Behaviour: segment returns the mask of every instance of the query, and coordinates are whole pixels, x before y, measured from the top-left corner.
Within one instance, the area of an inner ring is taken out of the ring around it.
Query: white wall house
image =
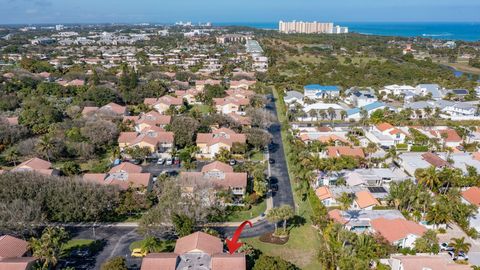
[[[308,85],[304,86],[304,94],[305,98],[308,98],[314,100],[327,98],[331,98],[338,97],[340,94],[340,87],[338,86],[326,86],[315,84],[310,84],[312,85]]]

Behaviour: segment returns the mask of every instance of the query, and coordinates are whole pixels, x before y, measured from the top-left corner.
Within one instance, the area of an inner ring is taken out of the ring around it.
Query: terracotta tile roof
[[[126,114],[127,108],[118,104],[112,102],[108,104],[101,107],[100,110],[109,110],[117,114],[121,115]]]
[[[373,196],[369,191],[365,190],[364,191],[360,191],[355,194],[356,197],[355,200],[359,207],[363,209],[371,206],[380,205],[380,204],[377,199],[373,197]]]
[[[317,126],[317,130],[320,132],[329,132],[334,130],[330,127],[322,126],[318,127]]]
[[[123,122],[131,121],[135,123],[139,120],[139,116],[123,116]]]
[[[377,124],[376,127],[379,131],[383,132],[390,129],[394,128],[391,124],[387,123],[379,123],[381,124]]]
[[[345,139],[334,134],[321,136],[315,137],[310,136],[308,133],[304,133],[300,135],[300,139],[305,142],[310,141],[318,141],[323,143],[327,143],[339,141],[346,144],[349,144],[349,142]]]
[[[2,260],[0,260],[0,270],[31,270],[37,259],[33,257],[23,257],[19,258],[10,258]]]
[[[3,235],[1,236],[0,237],[0,260],[4,259],[5,258],[9,258],[22,257],[28,250],[28,242],[18,238],[8,235]]]
[[[411,234],[421,236],[428,230],[426,228],[412,221],[401,219],[393,219],[391,220],[383,218],[379,218],[371,220],[371,224],[373,229],[377,232],[381,234],[385,239],[392,243],[405,238]]]
[[[328,212],[328,214],[329,218],[333,220],[338,223],[343,224],[345,224],[349,222],[343,218],[339,209],[335,209]]]
[[[182,105],[183,103],[183,99],[179,97],[175,97],[167,95],[168,96],[163,96],[157,99],[155,98],[147,98],[144,100],[144,104],[153,106],[157,104],[165,104],[170,106],[171,105]]]
[[[455,130],[451,129],[445,129],[447,130],[442,130],[438,132],[441,134],[446,134],[445,142],[460,142],[464,141],[462,139]]]
[[[91,114],[95,112],[100,108],[98,107],[84,107],[81,113],[81,114],[85,116],[86,115]]]
[[[360,148],[356,148],[348,146],[328,146],[327,149],[328,157],[348,156],[363,158],[365,157],[363,150]]]
[[[33,171],[41,174],[48,175],[53,175],[54,170],[51,167],[51,163],[42,159],[38,158],[32,158],[18,165],[14,168],[12,170],[13,172],[28,171]]]
[[[196,143],[198,144],[202,144],[213,145],[218,143],[222,143],[226,144],[230,146],[235,142],[242,143],[246,143],[246,138],[245,134],[239,134],[230,129],[225,128],[221,128],[216,130],[211,133],[198,133]]]
[[[158,125],[165,125],[170,124],[171,120],[171,116],[167,115],[163,115],[159,113],[156,111],[150,111],[150,112],[143,114],[141,114],[136,122],[136,124],[146,123],[153,126]]]
[[[331,198],[333,198],[333,195],[328,187],[324,186],[321,186],[315,190],[315,192],[318,198],[323,201],[323,200]]]
[[[153,146],[155,146],[158,144],[170,144],[174,142],[174,133],[172,132],[164,132],[148,131],[145,133],[141,134],[134,139],[131,143],[133,145],[143,142],[147,143]]]
[[[239,115],[235,113],[231,113],[227,115],[232,118],[235,121],[241,124],[242,125],[251,125],[251,118],[246,116]]]
[[[250,81],[250,80],[241,79],[243,80],[235,81],[231,81],[230,83],[230,87],[239,87],[245,85],[248,87],[253,85],[257,82],[253,80]]]
[[[140,270],[176,270],[177,258],[177,254],[173,253],[151,253],[142,259],[142,264]]]
[[[201,186],[212,186],[226,189],[231,188],[241,188],[245,189],[247,185],[247,173],[241,172],[228,172],[214,173],[211,171],[209,172],[180,172],[180,180],[183,187],[193,187],[193,188]]]
[[[11,125],[18,125],[19,121],[18,123],[18,117],[10,117],[6,118],[7,123]]]
[[[151,178],[151,173],[127,173],[119,172],[117,173],[100,174],[94,173],[88,173],[83,176],[83,180],[89,182],[104,185],[115,185],[124,190],[131,186],[135,188],[148,187],[150,186]]]
[[[135,132],[121,132],[118,139],[118,143],[130,143],[136,139],[137,135],[137,133]]]
[[[212,257],[211,264],[211,270],[246,270],[246,261],[245,254],[241,253],[236,253],[231,255],[229,254],[216,254]]]
[[[472,155],[473,159],[480,161],[480,152],[476,152],[472,153]]]
[[[240,98],[244,98],[248,99],[256,94],[255,93],[255,92],[250,90],[240,89],[230,89],[226,91],[227,95],[231,97]]]
[[[437,167],[438,168],[449,166],[449,163],[446,161],[442,159],[437,155],[433,153],[429,152],[422,154],[422,158],[433,166]]]
[[[69,84],[66,85],[71,86],[82,86],[86,83],[82,80],[74,79],[76,80],[73,80],[67,83]]]
[[[202,232],[197,232],[178,239],[175,248],[174,253],[181,255],[182,254],[194,251],[200,251],[208,254],[211,256],[214,254],[223,253],[223,245],[222,241],[218,238]]]
[[[122,162],[122,163],[110,169],[109,173],[125,172],[130,173],[141,173],[143,169],[142,168],[141,166],[133,164],[129,162]]]
[[[468,265],[458,264],[450,260],[450,258],[439,255],[434,255],[430,256],[426,255],[417,255],[413,256],[392,256],[393,259],[397,259],[401,261],[402,267],[403,270],[423,270],[427,269],[436,270],[468,270],[472,268]]]
[[[478,206],[480,206],[480,188],[478,187],[471,187],[466,190],[462,192],[462,197],[466,200],[471,204]]]
[[[206,79],[208,80],[198,80],[195,82],[196,86],[203,85],[220,85],[222,81],[218,80]]]
[[[225,163],[219,161],[215,161],[205,166],[204,165],[200,172],[206,173],[204,172],[215,171],[229,172],[232,173],[233,171],[233,167]]]
[[[245,106],[249,104],[249,99],[244,98],[240,97],[228,96],[229,97],[221,98],[213,98],[213,101],[216,106],[224,106],[229,104],[233,104],[239,106]]]

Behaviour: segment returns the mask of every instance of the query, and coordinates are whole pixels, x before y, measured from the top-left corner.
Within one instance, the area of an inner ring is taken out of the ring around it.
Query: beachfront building
[[[336,26],[332,23],[317,22],[315,21],[312,22],[294,21],[289,22],[281,21],[279,23],[279,32],[284,33],[294,33],[317,34],[325,33],[330,34],[337,34],[348,33],[348,28],[346,27]]]
[[[315,99],[313,100],[318,99],[331,98],[338,97],[340,94],[340,87],[338,86],[327,86],[316,84],[312,84],[304,86],[304,98]]]

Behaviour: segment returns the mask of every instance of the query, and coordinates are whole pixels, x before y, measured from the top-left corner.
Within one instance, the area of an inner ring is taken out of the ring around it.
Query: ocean
[[[395,36],[410,37],[422,37],[436,39],[451,40],[480,41],[480,22],[470,23],[383,23],[373,23],[335,22],[335,25],[345,26],[349,27],[349,31],[362,34],[371,35]],[[214,25],[219,26],[235,25],[238,26],[245,26],[262,29],[278,29],[278,22],[252,23],[214,23]]]

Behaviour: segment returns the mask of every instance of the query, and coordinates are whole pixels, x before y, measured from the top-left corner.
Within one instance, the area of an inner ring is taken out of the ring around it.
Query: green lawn
[[[261,151],[257,151],[252,154],[254,155],[251,155],[250,160],[253,161],[263,161],[264,159],[264,155]]]
[[[167,241],[161,241],[160,244],[160,250],[157,252],[168,252],[173,250],[175,246],[175,241],[169,240],[165,240]],[[145,239],[142,240],[133,242],[129,245],[129,246],[130,251],[134,251],[132,250],[136,248],[141,248]]]
[[[210,106],[202,104],[203,105],[194,105],[192,109],[196,109],[195,108],[199,110],[202,114],[208,114],[210,111]]]
[[[62,248],[62,250],[70,250],[85,247],[87,247],[91,245],[95,242],[95,240],[89,239],[70,239]]]
[[[321,269],[321,266],[316,258],[319,245],[319,237],[317,231],[308,224],[299,227],[293,228],[290,233],[290,240],[284,245],[277,245],[265,243],[258,240],[258,238],[250,238],[242,239],[242,241],[251,245],[257,249],[261,250],[264,254],[272,256],[278,256],[293,263],[302,269],[309,270],[316,270]]]
[[[258,216],[262,213],[266,211],[266,200],[263,200],[262,202],[254,206],[249,210],[245,211],[235,211],[231,214],[228,216],[226,221],[234,222],[239,221],[244,221]]]

